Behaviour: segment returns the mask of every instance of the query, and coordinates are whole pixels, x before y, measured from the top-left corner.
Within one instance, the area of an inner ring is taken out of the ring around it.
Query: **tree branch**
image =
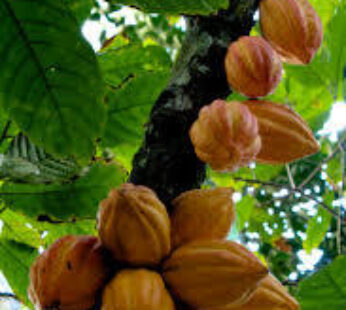
[[[197,117],[200,109],[217,98],[224,99],[230,94],[224,68],[224,60],[229,44],[243,35],[248,35],[254,23],[253,16],[258,7],[259,0],[231,0],[229,9],[220,11],[218,14],[209,16],[195,16],[187,18],[188,26],[188,31],[179,56],[173,69],[170,83],[162,93],[153,107],[143,143],[133,160],[133,170],[129,179],[131,183],[146,185],[154,190],[165,204],[169,206],[170,201],[182,192],[195,188],[199,188],[205,178],[205,165],[196,156],[189,138],[189,129]]]
[[[338,213],[336,212],[323,202],[319,201],[317,198],[312,195],[308,195],[303,192],[305,191],[299,188],[292,188],[286,185],[273,182],[267,182],[259,180],[247,179],[239,177],[232,178],[236,181],[240,181],[245,182],[249,184],[260,184],[260,185],[272,187],[280,189],[286,189],[289,191],[289,195],[291,195],[291,193],[298,193],[302,196],[314,201],[323,208],[336,218],[338,218]]]
[[[298,188],[301,189],[313,179],[317,173],[321,170],[323,165],[327,163],[331,160],[337,155],[340,150],[339,146],[337,147],[336,147],[328,157],[322,161],[320,163],[308,176],[301,184],[299,184]],[[342,145],[346,142],[346,137],[339,142],[341,146]]]
[[[11,293],[4,292],[0,292],[0,298],[11,298],[16,300],[19,301],[19,299],[15,294]]]

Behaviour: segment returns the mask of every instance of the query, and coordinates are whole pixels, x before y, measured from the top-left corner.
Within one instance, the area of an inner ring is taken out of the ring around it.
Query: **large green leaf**
[[[44,1],[30,0],[2,0],[0,4],[0,18],[1,22],[0,33],[1,42],[0,51],[0,104],[8,111],[9,115],[30,138],[36,145],[43,146],[47,152],[84,158],[88,158],[94,150],[94,141],[100,134],[104,120],[104,108],[101,101],[103,90],[103,86],[94,52],[82,37],[76,19],[61,0],[48,0]]]
[[[27,246],[27,245],[4,239],[0,238],[0,269],[3,273],[14,292],[24,303],[29,304],[29,301],[27,295],[27,290],[29,283],[29,270],[32,263],[35,258],[38,254],[38,249]]]
[[[15,241],[19,243],[24,243],[30,246],[38,248],[41,244],[41,236],[39,230],[35,227],[33,227],[29,220],[26,217],[11,210],[8,209],[1,213],[0,214],[0,219],[3,223],[3,227],[0,234],[1,238],[9,239]]]
[[[302,310],[337,310],[346,309],[346,256],[340,256],[330,265],[317,272],[317,273],[306,279],[299,284],[299,292],[298,296]]]
[[[86,175],[73,182],[60,185],[37,185],[23,184],[5,183],[0,191],[0,197],[4,200],[5,204],[15,211],[19,211],[29,216],[49,215],[61,219],[67,219],[77,217],[95,217],[99,202],[106,197],[110,188],[115,187],[124,182],[124,175],[122,170],[118,167],[114,165],[107,165],[95,164]]]
[[[188,0],[190,1],[182,0],[112,0],[111,3],[116,3],[134,6],[144,11],[148,12],[178,14],[208,14],[216,11],[222,8],[227,8],[229,1],[227,0]]]
[[[171,62],[167,53],[163,48],[156,46],[149,46],[144,48],[139,45],[130,45],[121,48],[108,51],[100,56],[100,63],[104,76],[109,87],[106,96],[106,101],[108,105],[108,119],[104,135],[102,138],[102,145],[109,147],[113,147],[118,159],[128,168],[130,168],[130,161],[134,153],[138,148],[142,140],[144,131],[144,126],[148,119],[152,107],[160,93],[167,83]]]
[[[75,15],[79,22],[83,22],[90,14],[91,10],[93,6],[93,0],[61,0],[67,4],[68,5]]]

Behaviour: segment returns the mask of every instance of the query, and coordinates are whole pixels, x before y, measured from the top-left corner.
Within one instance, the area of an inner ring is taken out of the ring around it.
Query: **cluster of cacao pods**
[[[136,186],[132,184],[123,184],[120,188],[111,190],[107,198],[101,202],[98,217],[99,239],[93,236],[65,236],[57,241],[37,258],[31,268],[30,275],[29,297],[38,309],[81,310],[94,309],[96,304],[102,310],[163,310],[186,309],[225,310],[229,309],[242,310],[297,310],[300,306],[288,293],[278,280],[273,277],[259,259],[243,246],[231,241],[227,241],[226,237],[235,218],[235,212],[232,199],[232,189],[224,188],[192,190],[179,195],[172,203],[173,209],[170,215],[152,190],[143,186]]]
[[[313,8],[307,0],[261,0],[260,5],[260,24],[263,37],[243,36],[229,46],[225,61],[225,69],[228,82],[231,88],[247,97],[253,99],[243,102],[234,101],[227,103],[219,99],[200,110],[199,117],[190,130],[190,136],[197,155],[201,160],[209,164],[214,170],[223,171],[234,171],[239,167],[247,165],[252,161],[273,164],[279,164],[288,163],[312,154],[319,150],[319,146],[306,122],[296,113],[285,105],[261,100],[254,99],[266,96],[274,91],[280,82],[282,74],[282,61],[294,64],[308,64],[311,60],[321,45],[323,36],[321,22]]]

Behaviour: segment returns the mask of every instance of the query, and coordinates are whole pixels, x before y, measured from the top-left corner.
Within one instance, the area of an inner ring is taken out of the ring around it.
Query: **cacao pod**
[[[216,188],[214,189],[200,189],[188,191],[179,196],[172,201],[173,209],[171,216],[171,235],[173,248],[179,246],[185,243],[199,239],[222,239],[226,237],[235,218],[235,212],[232,199],[233,190],[229,188]]]
[[[137,265],[151,265],[159,263],[170,251],[170,220],[164,205],[160,201],[152,190],[143,186],[136,186],[132,184],[124,184],[118,189],[114,189],[110,191],[108,198],[101,202],[98,217],[98,229],[101,241],[113,254],[116,259],[125,262]]]
[[[242,103],[248,107],[252,114],[256,116],[258,122],[262,145],[260,152],[256,156],[256,161],[271,164],[281,164],[288,163],[313,154],[319,151],[319,145],[307,123],[296,113],[290,108],[282,104],[278,104],[267,101],[247,101]]]
[[[227,307],[218,308],[213,310],[299,310],[299,305],[295,299],[294,299],[274,276],[268,275],[265,279],[261,281],[259,287],[255,291],[245,303],[239,306],[235,307],[231,305]]]
[[[247,107],[236,101],[227,102],[222,100],[215,100],[211,105],[205,106],[200,110],[198,119],[195,121],[190,130],[190,137],[197,155],[201,160],[209,164],[215,170],[221,171],[225,170],[232,171],[251,162],[260,150],[261,146],[261,139],[259,135],[257,120]]]
[[[101,310],[175,310],[174,303],[169,293],[165,287],[164,283],[161,277],[158,273],[144,269],[132,270],[126,270],[126,269],[119,272],[111,282],[106,287],[103,292]]]
[[[163,265],[163,275],[166,282],[173,292],[182,300],[192,306],[198,308],[204,308],[222,306],[232,303],[234,305],[243,303],[249,295],[255,290],[260,280],[264,278],[267,274],[267,270],[257,258],[244,247],[233,242],[221,240],[199,240],[185,245],[175,250],[171,256]]]
[[[69,235],[62,238],[57,241],[37,258],[31,267],[30,272],[30,283],[28,291],[29,297],[37,309],[54,309],[55,307],[60,310],[88,310],[95,304],[96,296],[107,280],[109,271],[107,265],[105,249],[101,245],[96,237],[88,236],[71,236]]]
[[[235,42],[230,45],[225,60],[225,66],[228,82],[232,88],[234,90],[248,97],[254,98],[266,96],[275,90],[281,80],[282,70],[282,66],[280,57],[273,49],[270,44],[260,37],[256,37],[242,36]]]
[[[260,22],[262,34],[270,43],[277,52],[282,55],[285,61],[294,64],[306,64],[310,62],[321,45],[323,38],[323,33],[321,21],[310,3],[306,0],[262,0],[260,3]]]

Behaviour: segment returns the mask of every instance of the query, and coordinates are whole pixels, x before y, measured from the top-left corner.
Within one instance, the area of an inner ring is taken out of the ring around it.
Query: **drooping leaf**
[[[236,222],[237,226],[237,230],[241,232],[245,225],[245,224],[250,218],[255,204],[255,200],[253,196],[248,195],[243,197],[241,201],[236,205],[236,211],[237,217]]]
[[[103,86],[94,52],[82,37],[76,19],[61,0],[38,1],[34,0],[20,0],[16,1],[4,0],[0,2],[0,18],[1,22],[0,33],[1,40],[0,53],[1,58],[0,73],[0,105],[7,110],[9,115],[37,146],[43,146],[48,153],[73,156],[86,159],[92,154],[95,140],[100,134],[104,120],[104,108],[101,102],[103,90]]]
[[[32,263],[35,258],[38,254],[37,249],[24,244],[18,243],[13,241],[0,238],[0,269],[5,276],[9,284],[18,298],[24,303],[29,304],[29,301],[27,295],[27,290],[29,283],[29,270]]]
[[[308,224],[306,240],[304,240],[303,245],[304,249],[309,253],[320,245],[324,238],[330,226],[332,216],[329,212],[324,209],[320,208],[318,211],[317,215],[310,219],[309,218]]]
[[[112,0],[111,3],[118,3],[133,6],[138,8],[146,12],[164,13],[177,14],[199,14],[199,15],[212,13],[222,8],[224,9],[227,8],[228,0],[190,0],[188,1],[182,0],[125,0]]]
[[[322,309],[337,310],[346,309],[346,275],[345,277],[346,256],[337,257],[334,262],[328,266],[322,269],[310,277],[300,282],[299,287],[298,298],[300,302],[302,310],[324,310]]]
[[[73,160],[55,158],[47,153],[41,148],[35,146],[27,137],[22,134],[19,134],[13,139],[11,144],[4,156],[0,155],[2,159],[0,163],[0,177],[16,182],[33,183],[54,183],[66,181],[79,172],[80,168],[78,164]]]
[[[5,204],[15,211],[19,211],[29,216],[36,217],[40,215],[47,215],[61,219],[67,219],[77,217],[95,217],[99,202],[107,196],[108,192],[111,187],[116,187],[125,181],[123,172],[118,166],[95,164],[85,175],[74,182],[58,185],[45,185],[39,184],[35,185],[27,184],[23,184],[5,183],[0,190],[0,197],[4,200]]]

